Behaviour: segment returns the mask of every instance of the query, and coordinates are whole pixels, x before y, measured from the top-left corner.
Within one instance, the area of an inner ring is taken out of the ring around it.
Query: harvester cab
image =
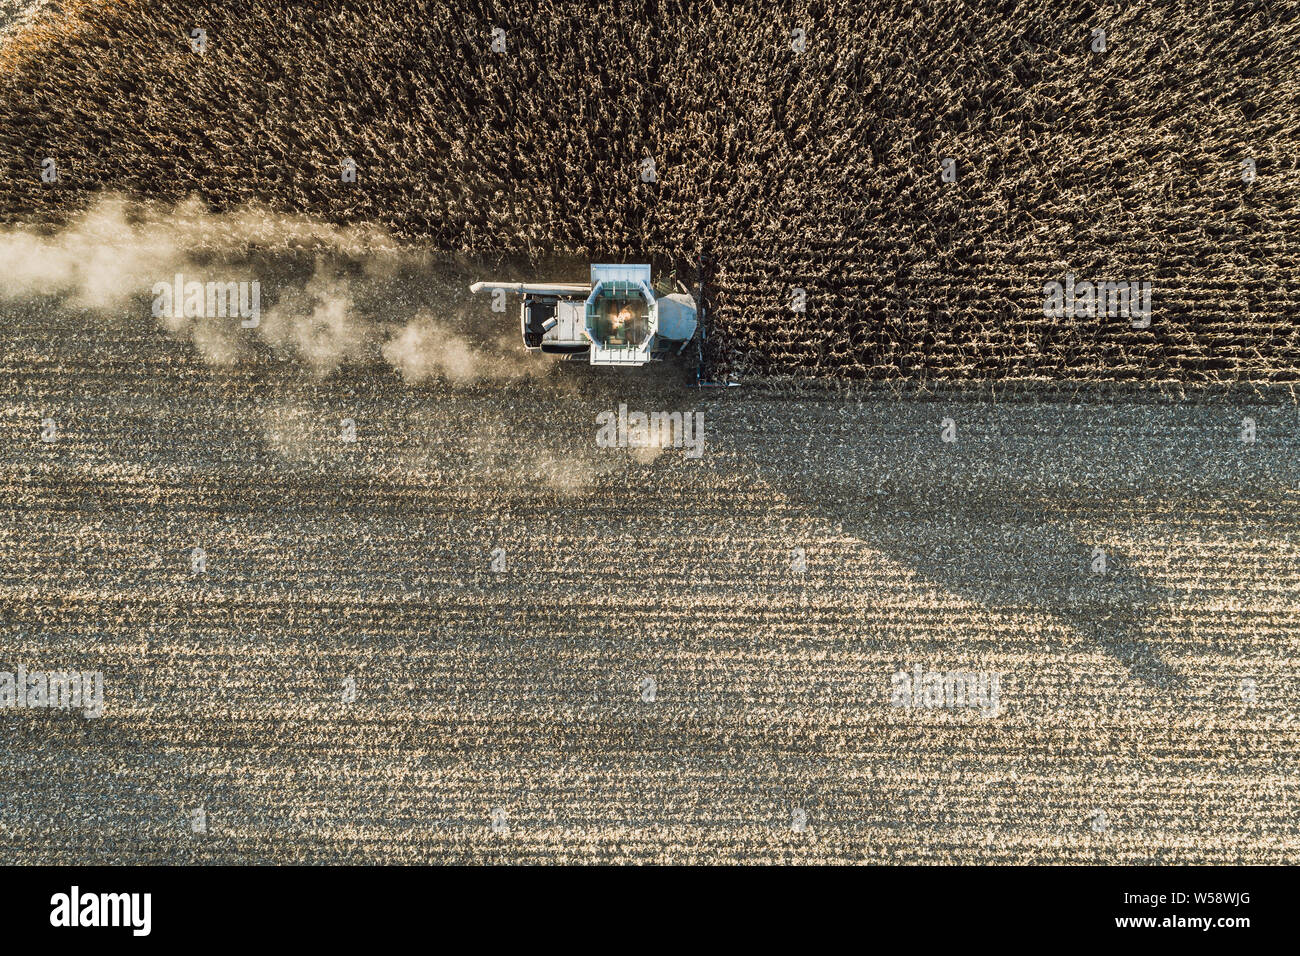
[[[682,351],[695,335],[697,324],[697,303],[683,287],[674,292],[657,296],[651,285],[651,266],[592,264],[589,284],[533,283],[478,281],[469,286],[472,293],[490,291],[503,308],[507,294],[521,295],[520,322],[525,349],[577,359],[587,358],[591,365],[639,366],[665,357],[671,350]]]

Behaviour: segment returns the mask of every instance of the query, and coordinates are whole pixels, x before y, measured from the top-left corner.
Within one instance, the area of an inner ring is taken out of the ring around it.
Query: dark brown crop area
[[[61,220],[104,189],[171,201],[197,194],[218,210],[256,202],[341,223],[379,223],[400,240],[441,251],[705,261],[715,357],[733,372],[900,381],[1070,380],[1263,383],[1300,379],[1298,190],[1300,186],[1300,18],[1291,3],[1248,3],[1207,11],[1203,3],[766,3],[384,3],[200,3],[89,3],[41,18],[0,53],[0,218]],[[1152,283],[1151,325],[1140,329],[1124,316],[1054,318],[1044,314],[1044,283],[1065,278]],[[41,181],[43,158],[56,159],[59,182]],[[202,54],[190,48],[191,29],[207,31]],[[356,182],[341,181],[343,160],[356,162]],[[504,30],[505,52],[493,53],[493,27]],[[806,311],[793,310],[797,288],[806,292]],[[1095,50],[1094,29],[1106,31],[1106,50]]]

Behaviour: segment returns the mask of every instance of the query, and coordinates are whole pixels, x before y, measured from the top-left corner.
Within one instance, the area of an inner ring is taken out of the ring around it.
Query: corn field
[[[67,12],[41,14],[0,53],[0,217],[59,219],[105,189],[174,203],[194,195],[220,210],[255,202],[336,222],[380,224],[398,238],[441,251],[705,261],[717,362],[740,373],[908,382],[1065,380],[1189,383],[1294,382],[1300,364],[1297,193],[1300,188],[1300,21],[1290,3],[938,3],[390,3],[282,3],[124,2],[74,3]],[[1152,282],[1153,322],[1142,330],[1119,318],[1045,318],[1042,285],[1065,276]],[[41,158],[54,158],[63,174],[55,185],[39,177]],[[356,163],[357,181],[341,182],[343,160]],[[206,31],[202,54],[190,45],[194,27]],[[803,311],[792,310],[793,289],[805,292]]]
[[[0,671],[102,673],[103,713],[0,707],[0,828],[12,863],[959,863],[1294,864],[1300,860],[1300,457],[1297,188],[1300,184],[1300,19],[1287,3],[645,3],[202,3],[132,0],[0,8]],[[744,388],[693,389],[688,358],[639,369],[602,369],[522,355],[516,322],[467,292],[474,278],[582,280],[589,261],[647,261],[706,284],[710,366]],[[175,275],[261,279],[267,300],[254,325],[150,310],[150,287]],[[1043,285],[1066,277],[1152,283],[1152,319],[1047,317]],[[594,422],[625,408],[702,416],[702,456],[668,445],[601,447]]]

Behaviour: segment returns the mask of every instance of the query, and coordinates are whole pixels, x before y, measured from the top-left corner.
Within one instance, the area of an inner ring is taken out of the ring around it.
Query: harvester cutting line
[[[579,360],[585,357],[592,365],[639,366],[665,358],[672,351],[682,352],[697,334],[698,305],[687,289],[679,284],[679,291],[657,296],[651,286],[651,266],[643,264],[591,264],[589,284],[479,281],[469,286],[472,293],[493,292],[496,311],[503,311],[506,294],[521,295],[520,322],[525,349]]]
[[[709,387],[739,387],[741,383],[729,377],[722,381],[716,380],[710,357],[711,352],[708,341],[710,325],[707,302],[706,287],[708,274],[709,258],[702,250],[698,257],[698,291],[696,300],[699,305],[699,333],[696,340],[697,365],[693,385],[700,388]]]

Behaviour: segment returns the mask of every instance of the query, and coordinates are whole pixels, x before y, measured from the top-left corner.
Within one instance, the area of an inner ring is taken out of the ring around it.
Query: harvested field
[[[15,862],[483,861],[1288,862],[1299,861],[1296,686],[1300,625],[1300,423],[1294,404],[1238,399],[1179,405],[1136,399],[1019,400],[784,397],[756,390],[690,391],[662,372],[549,367],[515,383],[405,379],[393,367],[344,368],[327,377],[258,347],[253,360],[213,365],[144,316],[104,323],[76,310],[9,306],[0,437],[0,604],[6,668],[103,670],[105,716],[7,711],[0,723],[0,824]],[[594,447],[595,412],[617,407],[703,410],[707,445],[702,458]],[[892,706],[891,674],[914,667],[1002,673],[1000,712]],[[57,442],[38,438],[45,417],[60,423]],[[1254,445],[1239,436],[1245,416],[1259,423]],[[340,441],[342,419],[356,421],[356,443]],[[1092,573],[1095,547],[1107,552],[1107,573]],[[192,811],[202,807],[208,832],[192,834]],[[941,441],[942,419],[954,419],[957,442]],[[192,548],[205,549],[206,571],[193,572]]]
[[[1044,0],[1024,3],[855,2],[769,3],[387,3],[299,3],[88,0],[44,16],[0,53],[0,217],[62,219],[106,189],[175,203],[194,194],[220,210],[255,201],[341,223],[382,224],[398,238],[441,251],[631,259],[709,259],[717,358],[734,371],[910,382],[1057,379],[1187,382],[1296,382],[1299,365],[1300,16],[1283,0],[1222,6],[1166,0],[1124,6]],[[1152,282],[1152,325],[1137,330],[1122,317],[1045,317],[1043,285],[1069,274],[1088,281]],[[60,181],[42,182],[41,158],[56,158]],[[206,29],[205,52],[191,51],[189,30]],[[491,53],[492,27],[505,30],[505,53]],[[794,288],[806,290],[806,313],[791,311]],[[340,163],[355,160],[357,182],[342,182]],[[942,180],[944,159],[954,159],[956,182]],[[1097,28],[1106,30],[1106,50],[1094,51]]]

